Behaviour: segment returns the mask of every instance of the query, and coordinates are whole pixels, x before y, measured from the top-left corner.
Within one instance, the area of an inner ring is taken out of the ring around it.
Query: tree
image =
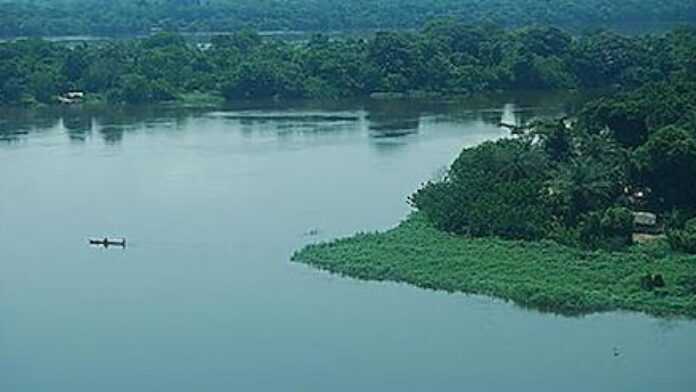
[[[55,99],[59,92],[60,88],[60,82],[57,73],[53,68],[43,67],[33,72],[30,78],[30,90],[33,96],[41,103],[51,103],[55,101]]]
[[[147,79],[140,75],[134,74],[130,74],[123,77],[121,92],[120,97],[125,103],[136,104],[145,103],[151,101],[152,95],[151,87]]]
[[[566,224],[571,226],[575,225],[582,214],[607,208],[621,194],[625,180],[625,174],[621,167],[616,167],[584,157],[575,159],[559,167],[547,184],[547,203],[554,209],[554,214]]]
[[[686,222],[683,228],[674,228],[667,231],[667,235],[670,245],[674,250],[692,254],[696,254],[696,218],[692,218]]]
[[[543,150],[526,140],[507,139],[496,142],[488,142],[476,147],[464,150],[453,164],[444,180],[428,183],[410,197],[411,204],[424,213],[442,230],[458,233],[467,233],[478,236],[498,235],[507,238],[539,239],[543,237],[551,220],[550,210],[544,202],[543,188],[549,166]]]
[[[414,44],[414,39],[405,33],[383,32],[378,34],[370,42],[368,49],[368,61],[372,62],[377,68],[382,76],[382,88],[388,91],[394,91],[401,92],[411,90],[416,78],[420,60],[417,50]]]
[[[61,70],[62,75],[68,80],[74,82],[80,80],[87,69],[88,65],[86,57],[86,51],[83,49],[73,49],[69,51],[64,60]]]
[[[572,158],[574,154],[573,133],[571,129],[566,126],[564,118],[556,121],[544,121],[534,126],[533,135],[539,138],[542,146],[551,160],[556,162],[567,161]]]
[[[674,126],[668,126],[653,133],[647,142],[636,151],[637,166],[643,183],[652,189],[653,204],[662,210],[670,210],[674,208],[687,208],[696,206],[696,186],[693,180],[696,176],[696,138],[693,132]]]
[[[580,115],[582,125],[593,132],[598,133],[607,128],[611,131],[615,139],[625,146],[630,147],[635,147],[641,145],[647,138],[649,129],[646,123],[645,114],[642,106],[635,100],[626,95],[614,97],[601,98],[585,106]]]
[[[580,239],[583,245],[593,249],[600,248],[604,248],[614,250],[620,249],[633,244],[634,222],[633,213],[628,209],[624,207],[612,207],[603,211],[597,212],[592,212],[584,216],[580,224]]]
[[[291,63],[278,61],[271,59],[257,59],[255,60],[242,63],[239,68],[225,83],[222,89],[223,94],[228,100],[243,98],[241,99],[283,97],[301,97],[304,93],[302,90],[302,86],[297,83],[301,80],[299,67]]]
[[[566,54],[569,50],[572,42],[572,37],[567,33],[557,28],[551,27],[535,27],[523,29],[517,33],[517,39],[523,52],[528,53],[532,53],[537,56],[546,57],[562,54]]]

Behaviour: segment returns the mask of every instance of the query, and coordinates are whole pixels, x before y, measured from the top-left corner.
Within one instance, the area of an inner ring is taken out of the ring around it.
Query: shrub
[[[679,251],[691,254],[696,254],[696,218],[692,218],[686,222],[683,229],[677,229],[669,230],[667,233],[668,240],[673,250]]]
[[[427,184],[410,197],[410,201],[413,206],[424,212],[439,229],[460,234],[468,233],[477,236],[498,236],[515,239],[539,239],[544,237],[551,219],[550,209],[545,205],[543,194],[545,178],[548,173],[548,160],[542,148],[522,140],[507,139],[496,142],[485,143],[477,147],[464,150],[455,162],[444,180]]]
[[[580,240],[583,245],[593,249],[599,248],[612,249],[619,249],[632,244],[632,238],[634,229],[633,216],[629,209],[622,207],[613,207],[601,212],[591,212],[583,217],[580,224]]]
[[[625,207],[614,207],[608,209],[605,211],[601,221],[601,227],[604,234],[608,237],[620,238],[626,246],[632,244],[632,237],[634,230],[634,220],[633,213]]]
[[[638,162],[640,175],[646,183],[653,191],[654,202],[663,209],[680,208],[691,208],[696,198],[696,189],[691,184],[696,173],[696,139],[690,131],[674,126],[669,126],[659,130],[652,134],[647,142],[636,151],[636,158]]]

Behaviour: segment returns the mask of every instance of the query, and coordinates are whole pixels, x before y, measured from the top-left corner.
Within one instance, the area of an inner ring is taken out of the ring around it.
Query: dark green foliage
[[[61,72],[67,80],[73,80],[73,81],[81,79],[83,75],[86,71],[88,66],[86,55],[87,55],[87,51],[81,48],[77,48],[67,53],[61,69]]]
[[[121,98],[127,102],[137,104],[147,102],[151,100],[151,89],[148,80],[142,76],[135,74],[130,74],[123,77]]]
[[[663,288],[667,285],[662,275],[660,274],[647,274],[641,278],[640,283],[642,289],[650,291],[657,289]]]
[[[668,239],[671,246],[674,250],[680,251],[692,254],[696,254],[696,217],[686,222],[683,228],[673,229],[668,231],[667,234]]]
[[[693,180],[696,176],[696,137],[693,132],[674,126],[668,126],[655,132],[644,145],[640,147],[636,153],[640,175],[643,182],[653,190],[653,203],[662,209],[667,210],[674,208],[688,208],[694,205],[696,198],[696,185]]]
[[[290,42],[264,38],[251,30],[213,37],[210,48],[190,45],[178,34],[160,33],[141,39],[80,44],[75,47],[33,39],[0,44],[0,102],[19,104],[26,96],[45,103],[54,102],[57,95],[74,89],[105,95],[124,103],[140,103],[165,100],[184,95],[204,93],[224,95],[228,100],[262,98],[331,98],[369,95],[373,93],[392,93],[450,95],[469,94],[492,90],[577,88],[616,85],[628,86],[653,81],[638,94],[600,101],[587,109],[581,119],[591,133],[599,134],[608,126],[618,141],[627,146],[635,147],[647,139],[650,130],[680,121],[687,123],[696,119],[693,109],[696,96],[691,69],[695,66],[691,58],[696,51],[696,33],[690,30],[680,30],[662,37],[652,36],[630,37],[607,34],[574,37],[558,29],[543,27],[507,30],[490,25],[462,25],[450,19],[428,23],[422,32],[382,32],[368,39],[338,38],[316,35],[307,42]],[[564,134],[558,132],[547,134],[549,148],[559,153],[552,160],[567,159],[568,146],[562,146]],[[138,76],[147,80],[134,88],[134,79],[125,75]]]
[[[241,64],[237,70],[226,83],[223,84],[222,91],[223,96],[229,100],[240,99],[268,98],[275,97],[295,98],[303,96],[303,88],[299,83],[302,78],[300,69],[293,63],[285,62],[281,63],[270,61],[261,61],[245,62]]]
[[[570,225],[575,224],[579,216],[588,212],[602,210],[610,206],[622,192],[624,181],[624,174],[621,163],[615,165],[583,156],[561,165],[550,175],[551,179],[547,182],[548,196],[546,200],[552,205],[556,216],[562,221]]]
[[[612,32],[598,32],[598,33],[581,36],[570,49],[570,66],[578,77],[581,85],[601,88],[613,85],[620,85],[632,87],[630,82],[635,82],[634,78],[629,77],[636,68],[650,67],[655,55],[651,56],[654,44],[650,39],[642,41],[633,39]]]
[[[571,128],[567,127],[562,120],[557,122],[551,122],[540,124],[535,131],[536,136],[540,138],[544,150],[551,160],[558,162],[567,161],[573,157],[574,150],[573,142],[574,136]]]
[[[581,244],[592,249],[603,249],[618,250],[630,245],[633,243],[634,220],[632,212],[626,208],[620,207],[612,207],[600,213],[596,212],[592,212],[582,217],[579,227],[580,239]]]
[[[610,0],[591,0],[567,2],[539,0],[386,0],[379,1],[351,0],[132,0],[107,1],[99,0],[9,0],[2,3],[3,11],[0,20],[0,35],[99,35],[148,33],[154,28],[165,28],[183,31],[232,31],[251,26],[259,30],[314,31],[397,29],[418,27],[432,18],[449,16],[461,22],[478,23],[488,21],[503,26],[540,25],[553,25],[581,29],[612,24],[637,24],[656,21],[684,22],[691,21],[696,15],[696,7],[692,2],[680,0],[625,0],[621,2]],[[547,46],[562,44],[553,34],[552,30],[541,36]],[[532,49],[544,50],[546,46],[536,47]]]
[[[620,245],[631,245],[634,228],[634,220],[633,213],[628,209],[624,207],[613,207],[606,210],[603,214],[600,227],[607,238],[617,238],[621,241]]]
[[[653,212],[666,215],[673,210],[696,211],[696,187],[692,184],[696,174],[696,132],[672,124],[659,129],[650,126],[671,121],[691,127],[692,123],[685,116],[661,113],[665,99],[680,103],[682,98],[668,98],[677,91],[685,91],[685,85],[660,84],[590,103],[582,112],[580,123],[570,128],[565,120],[535,122],[528,133],[519,138],[486,143],[463,151],[443,180],[426,184],[411,197],[411,204],[430,218],[437,228],[453,233],[521,239],[550,238],[565,244],[593,248],[620,249],[632,244],[634,227],[632,210]],[[627,142],[626,134],[599,129],[611,116],[598,115],[607,101],[611,106],[626,107],[638,102],[636,114],[645,128],[643,137]],[[693,235],[689,231],[674,229],[669,236],[674,248],[691,251]],[[649,99],[659,100],[665,97],[662,103],[651,107],[650,102],[640,97],[649,90]]]
[[[689,117],[696,109],[696,92],[693,81],[683,80],[668,82],[660,82],[650,83],[634,91],[609,97],[604,97],[585,106],[580,116],[581,125],[596,133],[607,127],[621,144],[628,147],[635,147],[645,143],[651,131],[673,124],[681,124],[689,121]]]
[[[692,231],[682,230],[672,230],[667,233],[669,242],[671,247],[675,250],[685,252],[685,253],[696,254],[696,232]]]
[[[460,207],[470,209],[461,213],[467,213],[468,232],[475,236],[500,236],[504,238],[521,239],[540,239],[546,234],[547,226],[550,220],[550,211],[539,201],[541,197],[539,189],[540,182],[529,180],[520,180],[512,182],[502,182],[491,187],[486,194],[481,194],[478,199],[472,200],[470,204],[465,204]]]
[[[618,152],[614,143],[601,136],[584,134],[574,135],[572,130],[557,122],[539,124],[533,134],[527,137],[489,142],[463,151],[443,180],[427,183],[410,198],[411,204],[430,218],[437,227],[448,232],[478,236],[498,236],[515,239],[538,239],[551,236],[565,243],[581,244],[589,247],[618,248],[632,244],[633,216],[628,209],[616,206],[626,184],[626,156]]]
[[[7,75],[4,80],[0,79],[0,104],[10,104],[19,102],[24,92],[24,86],[19,78]]]
[[[605,98],[596,101],[590,105],[586,106],[581,116],[588,128],[596,132],[600,131],[605,127],[611,131],[615,139],[625,146],[634,147],[641,144],[647,138],[648,128],[645,117],[645,112],[641,106],[634,102],[628,101],[624,98]]]
[[[446,179],[441,182],[428,183],[410,198],[412,205],[425,213],[443,230],[458,233],[468,233],[478,236],[496,235],[508,238],[536,239],[543,237],[550,219],[550,211],[542,202],[543,196],[543,186],[549,163],[541,148],[525,140],[507,139],[496,142],[487,142],[476,148],[464,150],[452,166]]]
[[[47,67],[42,67],[37,69],[30,75],[29,82],[29,90],[36,100],[42,103],[52,103],[59,92],[61,83],[59,77],[54,70]]]

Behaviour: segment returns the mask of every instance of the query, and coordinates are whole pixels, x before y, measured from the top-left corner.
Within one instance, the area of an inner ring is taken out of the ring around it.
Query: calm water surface
[[[405,198],[422,182],[440,174],[463,147],[507,135],[496,122],[559,114],[577,106],[577,96],[517,96],[454,102],[345,102],[326,104],[246,105],[211,111],[158,108],[87,111],[73,108],[46,112],[2,111],[0,115],[0,392],[59,391],[432,391],[437,390],[516,391],[693,391],[696,386],[696,322],[659,320],[638,314],[616,313],[570,318],[532,312],[489,298],[432,292],[398,284],[362,282],[330,275],[289,261],[290,253],[308,243],[393,226],[409,212]],[[87,236],[124,235],[130,240],[127,250],[87,247]]]

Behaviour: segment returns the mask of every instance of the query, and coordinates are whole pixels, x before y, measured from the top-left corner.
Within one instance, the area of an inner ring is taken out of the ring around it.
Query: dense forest
[[[143,39],[117,40],[73,46],[36,39],[25,39],[0,44],[0,104],[55,103],[58,95],[71,90],[85,91],[89,97],[97,97],[115,103],[141,103],[173,100],[187,93],[219,94],[230,100],[265,98],[330,98],[368,95],[379,92],[419,95],[461,95],[487,91],[521,89],[632,88],[648,83],[684,78],[696,71],[696,30],[684,28],[663,35],[625,36],[605,31],[575,36],[555,28],[541,27],[507,30],[489,25],[467,25],[448,20],[429,23],[421,32],[382,32],[369,39],[332,39],[320,34],[303,43],[266,39],[252,31],[216,36],[209,46],[191,45],[178,34],[160,33]]]
[[[696,207],[696,186],[692,183],[696,173],[696,83],[687,76],[667,82],[649,83],[633,91],[601,98],[586,105],[572,123],[566,119],[536,123],[516,137],[488,143],[463,151],[444,179],[428,183],[411,197],[412,204],[427,215],[437,227],[447,232],[528,240],[551,239],[563,244],[579,247],[619,249],[633,243],[634,211],[650,211],[660,217],[674,250],[696,253]]]
[[[680,0],[626,0],[618,2],[613,0],[559,1],[537,0],[312,0],[42,0],[0,0],[0,36],[92,35],[141,34],[157,29],[175,30],[188,32],[237,31],[245,27],[260,30],[322,31],[418,28],[433,18],[450,17],[465,23],[493,23],[500,26],[554,25],[569,29],[629,24],[693,22],[696,18],[696,2]]]

